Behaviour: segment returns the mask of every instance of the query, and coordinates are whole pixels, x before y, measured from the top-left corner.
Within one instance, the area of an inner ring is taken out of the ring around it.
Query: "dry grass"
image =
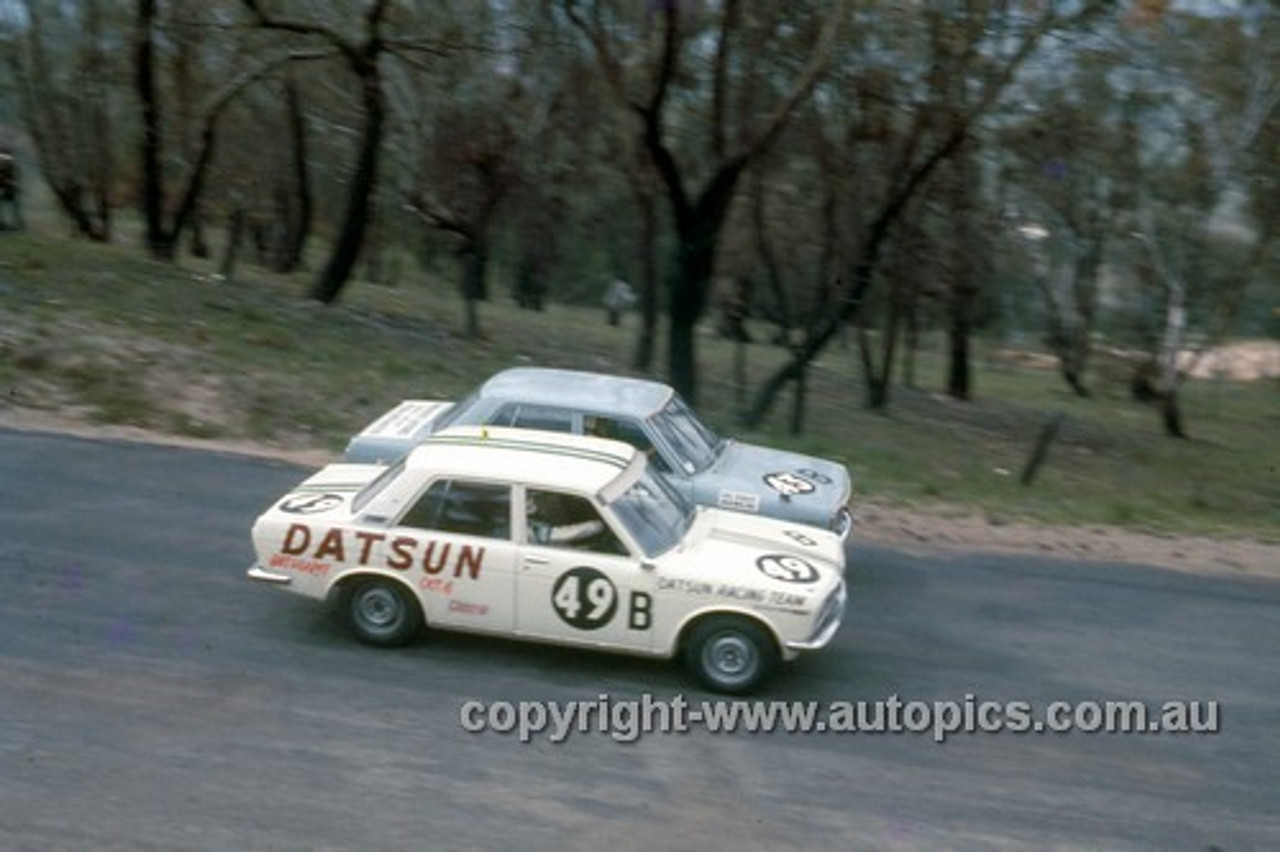
[[[221,281],[198,264],[166,265],[143,259],[136,248],[94,246],[33,235],[0,234],[0,407],[207,439],[258,443],[289,451],[338,452],[349,435],[402,397],[456,397],[497,369],[523,362],[627,373],[635,323],[619,332],[604,325],[601,310],[553,305],[543,314],[517,310],[500,284],[482,310],[483,340],[462,337],[462,308],[453,285],[416,271],[396,288],[354,281],[341,304],[326,309],[305,300],[305,279],[282,279],[249,269],[236,282]],[[1000,523],[1016,519],[1280,539],[1280,410],[1277,381],[1191,380],[1184,403],[1193,441],[1165,439],[1155,412],[1128,399],[1122,355],[1102,353],[1094,371],[1095,397],[1085,401],[1069,395],[1043,354],[978,344],[976,400],[961,404],[925,389],[941,387],[944,363],[935,346],[920,353],[918,390],[896,389],[890,410],[880,415],[864,409],[855,351],[833,345],[812,369],[806,434],[787,435],[789,395],[782,397],[762,430],[746,435],[735,425],[740,403],[786,355],[761,343],[747,348],[747,387],[734,381],[733,346],[707,333],[700,339],[701,410],[724,431],[841,459],[855,475],[856,501],[948,511],[957,505]],[[1065,425],[1033,487],[1021,487],[1017,478],[1040,429],[1058,411]]]

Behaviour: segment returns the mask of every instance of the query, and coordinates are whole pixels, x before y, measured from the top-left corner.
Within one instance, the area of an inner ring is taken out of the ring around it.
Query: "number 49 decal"
[[[595,630],[609,623],[616,613],[618,606],[618,594],[613,582],[599,570],[587,567],[578,567],[565,572],[556,581],[552,590],[552,605],[561,619],[572,627],[584,630]]]
[[[800,557],[782,554],[771,554],[760,557],[757,561],[757,568],[767,576],[782,582],[804,584],[812,583],[818,579],[819,574],[817,569],[811,564]]]

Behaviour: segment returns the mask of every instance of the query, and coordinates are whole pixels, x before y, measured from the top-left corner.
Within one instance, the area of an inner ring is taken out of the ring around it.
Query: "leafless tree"
[[[261,0],[242,0],[261,28],[320,41],[337,52],[357,81],[363,120],[358,136],[355,168],[351,177],[346,210],[338,237],[331,254],[311,292],[313,298],[327,304],[337,300],[346,284],[356,263],[370,219],[370,200],[375,191],[386,116],[386,103],[382,85],[381,57],[388,48],[388,37],[382,28],[393,0],[373,0],[361,16],[358,36],[352,39],[339,29],[323,22],[283,16],[267,12]]]
[[[111,240],[116,160],[113,144],[118,132],[113,114],[121,104],[110,87],[116,66],[110,46],[114,35],[110,27],[117,11],[97,0],[73,4],[24,0],[25,23],[10,22],[11,49],[5,52],[16,85],[23,118],[39,158],[39,171],[76,233],[95,241]]]
[[[1131,158],[1139,276],[1162,295],[1152,335],[1152,350],[1135,383],[1158,402],[1166,434],[1180,438],[1188,435],[1178,395],[1184,376],[1181,360],[1194,327],[1205,346],[1220,339],[1252,279],[1267,262],[1275,233],[1274,198],[1265,200],[1265,184],[1254,180],[1275,170],[1277,153],[1273,134],[1280,97],[1274,15],[1256,24],[1246,18],[1202,19],[1165,15],[1132,32],[1130,44],[1139,60],[1133,64],[1128,99],[1149,130]],[[1250,186],[1255,216],[1244,231],[1225,238],[1216,224],[1230,197]],[[1186,30],[1195,30],[1212,48],[1207,57],[1189,45]]]
[[[570,20],[591,45],[616,104],[635,114],[639,138],[666,190],[679,248],[669,297],[668,378],[687,398],[696,399],[695,327],[707,308],[719,239],[739,182],[747,168],[775,143],[798,107],[809,97],[834,48],[847,3],[839,0],[818,12],[777,5],[747,11],[746,4],[731,0],[716,9],[672,2],[644,6],[601,1],[588,4],[565,0],[564,9]],[[789,82],[771,104],[760,100],[780,87],[771,84],[782,67],[794,68]],[[686,144],[694,135],[700,137],[698,144]],[[687,113],[691,107],[700,110],[694,118]]]
[[[979,123],[988,114],[1048,34],[1085,23],[1111,6],[1108,2],[1089,2],[1067,15],[1057,3],[1015,11],[1001,4],[957,11],[958,21],[939,20],[942,9],[925,12],[926,38],[959,39],[943,53],[928,50],[922,55],[945,59],[944,72],[960,79],[948,85],[962,86],[964,97],[940,105],[935,95],[917,106],[899,149],[897,162],[887,170],[892,182],[855,239],[857,256],[839,294],[837,308],[812,324],[791,359],[765,380],[743,420],[748,427],[758,425],[769,412],[779,391],[789,382],[801,380],[807,366],[837,334],[842,324],[857,317],[875,281],[892,231],[940,168],[959,153]]]

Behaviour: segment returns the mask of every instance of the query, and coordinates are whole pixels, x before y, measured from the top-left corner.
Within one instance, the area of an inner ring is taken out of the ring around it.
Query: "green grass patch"
[[[308,276],[284,278],[243,266],[234,281],[222,281],[203,263],[163,264],[146,259],[137,247],[99,246],[27,234],[0,234],[0,379],[6,388],[1,405],[77,410],[96,422],[125,423],[193,437],[250,439],[293,449],[315,447],[339,453],[350,435],[403,397],[456,398],[499,369],[524,363],[627,373],[635,344],[636,317],[628,317],[621,331],[605,325],[601,309],[551,304],[541,313],[517,310],[495,269],[491,302],[481,305],[482,340],[463,336],[463,310],[453,282],[412,270],[394,287],[354,280],[339,305],[324,307],[307,300]],[[866,410],[856,348],[832,344],[810,371],[804,435],[789,434],[792,394],[785,390],[759,431],[742,431],[737,415],[787,353],[763,342],[746,347],[746,383],[734,373],[735,345],[707,332],[699,337],[700,409],[719,429],[742,438],[839,459],[855,477],[855,504],[868,500],[933,508],[959,505],[1006,518],[1280,539],[1280,383],[1193,381],[1185,385],[1183,404],[1191,441],[1166,439],[1155,411],[1128,398],[1126,365],[1115,356],[1096,356],[1092,399],[1076,399],[1053,370],[1005,352],[998,343],[976,342],[975,400],[961,403],[940,396],[946,365],[941,338],[927,338],[916,367],[917,388],[895,387],[887,412]],[[1040,430],[1059,411],[1066,417],[1034,485],[1023,487],[1018,480]],[[769,340],[769,329],[754,326],[756,340]],[[657,340],[660,367],[666,341]]]

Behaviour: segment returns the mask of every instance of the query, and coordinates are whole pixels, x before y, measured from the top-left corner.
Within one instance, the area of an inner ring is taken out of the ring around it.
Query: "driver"
[[[597,517],[584,519],[574,517],[573,506],[574,498],[547,492],[530,492],[527,496],[527,516],[532,538],[536,543],[554,545],[570,545],[584,541],[604,531],[604,523]]]

